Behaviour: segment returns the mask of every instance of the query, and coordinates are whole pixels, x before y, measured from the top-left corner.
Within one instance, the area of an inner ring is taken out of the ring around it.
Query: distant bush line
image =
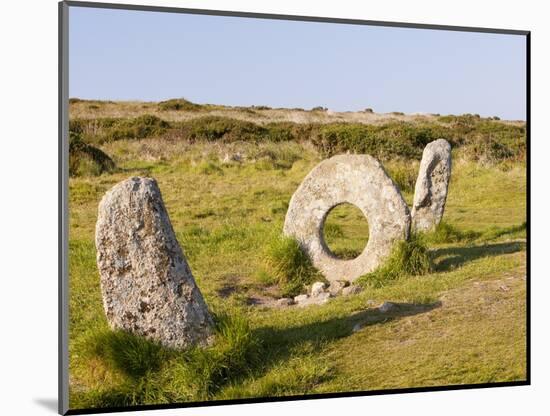
[[[357,123],[331,123],[327,124],[313,123],[274,122],[262,125],[247,121],[224,117],[208,116],[182,121],[166,121],[154,115],[144,115],[134,118],[110,118],[74,119],[70,121],[70,131],[79,134],[86,143],[97,145],[123,139],[139,139],[155,137],[193,142],[202,141],[234,142],[238,141],[255,142],[278,142],[291,141],[312,143],[324,157],[346,152],[370,154],[382,160],[420,158],[426,144],[441,137],[449,140],[453,148],[462,148],[468,158],[485,162],[524,161],[526,152],[526,133],[525,124],[521,126],[503,123],[497,120],[481,118],[476,115],[467,114],[459,116],[440,116],[437,122],[409,122],[392,120],[384,124],[369,125]],[[172,107],[186,104],[176,100],[160,103]]]

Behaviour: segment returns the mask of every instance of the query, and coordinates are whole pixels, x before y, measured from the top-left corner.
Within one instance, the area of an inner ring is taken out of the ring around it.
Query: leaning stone
[[[353,281],[360,276],[375,270],[390,253],[395,242],[408,238],[410,227],[410,212],[398,189],[379,162],[369,155],[355,155],[348,154],[335,156],[320,163],[308,174],[291,198],[284,225],[284,234],[295,238],[310,258],[314,266],[321,271],[329,281],[340,280]],[[328,249],[323,236],[324,223],[330,210],[343,203],[349,203],[358,207],[368,220],[370,233],[367,246],[357,258],[350,260],[339,259]]]
[[[331,282],[328,288],[328,292],[333,296],[336,296],[342,293],[343,289],[349,285],[349,282],[345,281],[337,280]]]
[[[444,211],[451,172],[451,146],[445,139],[439,139],[428,144],[424,149],[416,184],[412,211],[411,215],[412,219],[412,229],[418,231],[428,231],[434,229],[441,221]]]
[[[361,292],[362,290],[363,289],[359,286],[355,285],[351,285],[347,287],[346,286],[343,290],[342,288],[342,295],[346,296],[351,295],[357,294]]]
[[[156,341],[168,347],[180,349],[195,345],[207,345],[213,340],[213,321],[201,293],[196,284],[185,257],[177,241],[156,181],[150,178],[133,177],[118,184],[105,194],[100,203],[95,238],[99,273],[105,314],[112,329],[121,329]]]
[[[324,293],[325,286],[326,286],[324,282],[314,282],[311,288],[311,296],[314,297],[318,296],[323,293]]]

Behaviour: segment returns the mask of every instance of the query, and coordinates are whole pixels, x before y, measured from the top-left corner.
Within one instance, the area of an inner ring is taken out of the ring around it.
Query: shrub
[[[99,149],[84,142],[79,134],[70,132],[69,139],[69,176],[97,176],[103,173],[112,171],[115,167],[113,160],[105,153]]]
[[[138,139],[152,137],[176,138],[192,142],[201,140],[231,142],[241,141],[254,142],[281,142],[291,141],[312,143],[324,158],[347,152],[369,154],[383,161],[401,159],[420,159],[424,148],[429,142],[441,138],[447,139],[454,149],[461,149],[461,154],[469,159],[486,163],[525,160],[526,152],[526,136],[525,125],[508,124],[493,120],[483,119],[468,114],[460,116],[440,116],[437,122],[409,122],[392,120],[383,124],[369,125],[357,123],[313,123],[273,122],[261,125],[252,122],[217,116],[207,116],[184,121],[168,122],[152,115],[145,115],[131,119],[102,118],[88,119],[75,119],[70,121],[70,131],[81,134],[83,139],[90,143],[101,143],[124,139]],[[400,183],[407,189],[410,185],[408,178],[404,177]]]
[[[155,136],[160,136],[167,132],[170,127],[169,123],[153,115],[147,114],[131,119],[106,118],[88,119],[74,119],[69,122],[69,131],[81,135],[82,139],[90,143],[96,143],[100,144],[125,139],[140,139]]]
[[[372,125],[337,123],[333,123],[320,126],[312,139],[313,143],[323,155],[328,156],[349,151],[354,153],[369,154],[379,159],[408,158],[420,158],[424,146],[436,138],[436,132],[428,128],[420,128],[404,122],[392,122],[384,125]]]
[[[381,287],[398,278],[405,276],[414,276],[427,274],[433,271],[433,263],[428,249],[422,237],[417,234],[412,234],[408,240],[398,242],[394,247],[390,255],[386,260],[383,265],[376,270],[357,279],[356,283],[363,286]]]
[[[395,163],[390,163],[385,166],[387,170],[390,177],[398,186],[402,192],[406,192],[410,193],[414,192],[418,171],[418,164],[409,162],[397,162]]]
[[[177,99],[172,99],[164,101],[158,103],[159,110],[164,111],[199,111],[203,108],[201,105],[194,103],[183,98],[179,98]]]
[[[111,141],[123,139],[139,139],[162,134],[170,127],[169,123],[155,116],[145,114],[134,119],[122,120],[114,124],[113,128],[104,136],[107,141]]]
[[[225,142],[244,141],[256,141],[263,138],[266,130],[262,127],[254,123],[245,121],[222,117],[212,116],[208,116],[187,121],[180,124],[180,129],[181,135],[191,141],[205,140],[210,141],[215,141],[220,140]]]
[[[271,239],[268,243],[263,254],[264,273],[272,277],[282,290],[284,296],[293,296],[298,294],[303,290],[305,286],[320,278],[319,272],[315,269],[306,253],[304,253],[299,244],[295,239],[288,237],[279,235]]]

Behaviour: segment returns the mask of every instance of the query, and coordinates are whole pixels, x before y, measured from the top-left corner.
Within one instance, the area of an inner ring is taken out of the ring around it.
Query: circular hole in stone
[[[359,208],[354,205],[348,203],[344,203],[336,206],[330,210],[325,220],[323,227],[323,235],[325,243],[330,252],[338,258],[347,260],[356,258],[361,254],[367,244],[369,237],[369,227],[367,219]]]

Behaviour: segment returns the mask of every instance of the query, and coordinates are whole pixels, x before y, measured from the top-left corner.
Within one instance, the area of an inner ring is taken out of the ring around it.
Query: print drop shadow
[[[491,257],[514,253],[525,250],[526,244],[523,242],[507,242],[503,243],[487,244],[482,245],[465,247],[452,247],[437,249],[432,251],[433,260],[437,272],[443,272],[452,270],[472,261],[485,257]]]

